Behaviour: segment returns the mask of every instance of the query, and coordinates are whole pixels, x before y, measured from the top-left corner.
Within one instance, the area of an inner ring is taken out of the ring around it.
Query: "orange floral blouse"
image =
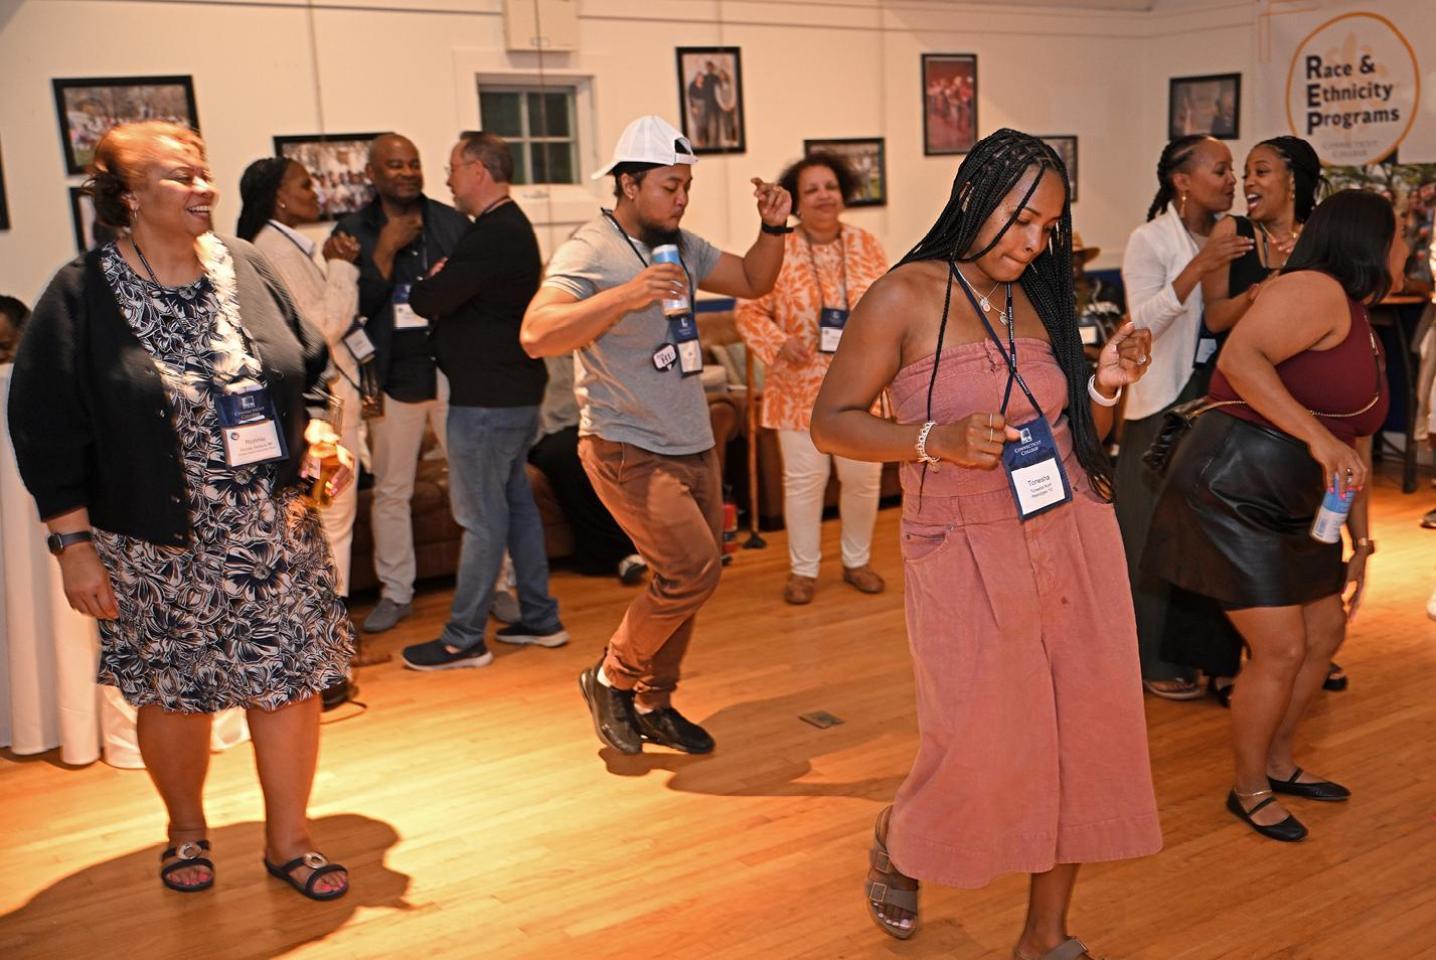
[[[833,355],[818,352],[819,314],[823,306],[841,307],[842,279],[845,267],[848,310],[853,309],[870,285],[888,269],[886,256],[877,238],[860,228],[844,224],[838,242],[810,246],[799,229],[786,236],[784,262],[772,292],[757,300],[739,302],[734,323],[748,348],[767,366],[760,425],[773,429],[808,430],[814,402]],[[810,361],[800,365],[777,360],[780,349],[790,336],[797,336],[811,351]]]

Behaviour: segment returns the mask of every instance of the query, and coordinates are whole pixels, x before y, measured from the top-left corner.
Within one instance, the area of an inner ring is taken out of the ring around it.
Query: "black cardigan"
[[[130,328],[104,276],[98,248],[68,263],[56,273],[32,313],[15,357],[9,400],[9,426],[21,476],[44,520],[84,507],[95,527],[162,545],[184,545],[190,532],[181,453],[162,379],[151,357]],[[276,490],[297,482],[307,416],[303,394],[317,382],[328,357],[321,337],[305,327],[284,286],[262,254],[247,242],[223,237],[234,264],[239,310],[244,329],[258,345],[264,374],[287,440],[289,457],[277,465]]]

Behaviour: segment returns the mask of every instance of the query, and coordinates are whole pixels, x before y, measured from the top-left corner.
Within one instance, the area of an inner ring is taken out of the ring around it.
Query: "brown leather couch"
[[[452,517],[449,499],[449,476],[447,460],[432,454],[437,442],[431,433],[426,439],[417,474],[411,508],[416,560],[416,581],[453,575],[457,568],[462,531]],[[555,559],[571,555],[574,548],[572,532],[545,476],[530,464],[526,470],[544,524],[547,555]],[[370,524],[372,489],[362,489],[359,494],[351,560],[351,594],[375,588],[378,583],[373,564],[373,539]],[[722,467],[730,442],[741,435],[743,424],[742,397],[714,392],[708,396],[711,422]]]
[[[782,459],[776,431],[757,426],[758,517],[761,529],[781,529],[783,525],[783,476]],[[743,345],[731,311],[699,313],[700,335],[711,359],[724,362],[723,351],[733,344]],[[746,509],[749,500],[745,446],[742,460],[731,465],[725,475],[733,485],[738,503]],[[902,496],[896,463],[884,464],[879,497],[885,501]],[[839,489],[835,473],[830,479],[825,494],[825,507],[837,507]],[[735,385],[744,382],[743,364],[734,360],[730,354],[725,364]],[[745,402],[742,436],[746,443],[749,429]],[[755,403],[762,404],[761,380],[755,394]],[[752,421],[755,425],[761,417],[754,416]],[[741,350],[745,359],[747,350]]]

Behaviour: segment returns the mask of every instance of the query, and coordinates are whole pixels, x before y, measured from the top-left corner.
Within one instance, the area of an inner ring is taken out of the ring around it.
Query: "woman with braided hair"
[[[341,445],[356,453],[360,448],[360,414],[359,365],[344,339],[358,314],[358,241],[346,233],[334,232],[322,246],[322,264],[315,258],[316,244],[297,230],[300,225],[317,221],[320,215],[319,199],[308,171],[298,162],[280,156],[255,160],[245,169],[240,184],[242,207],[236,231],[239,238],[252,242],[271,262],[290,293],[301,316],[325,338],[331,362],[324,375],[328,390],[342,399]],[[357,484],[352,484],[319,511],[338,574],[337,591],[342,598],[348,595],[353,527],[357,509]]]
[[[1090,956],[1065,926],[1078,864],[1147,855],[1160,847],[1121,542],[1110,503],[1111,473],[1102,445],[1120,392],[1140,379],[1149,363],[1150,334],[1125,324],[1103,348],[1095,376],[1085,361],[1075,320],[1071,268],[1072,235],[1067,174],[1058,156],[1038,138],[1004,128],[979,142],[958,169],[949,201],[931,231],[893,270],[873,284],[852,315],[814,406],[810,431],[820,451],[859,460],[903,461],[904,513],[902,529],[908,631],[917,681],[920,745],[911,773],[876,825],[866,896],[872,917],[886,933],[905,940],[916,932],[918,880],[975,888],[1008,871],[1032,874],[1028,919],[1013,953],[1020,960],[1071,960]],[[871,415],[872,402],[890,385],[897,422]]]
[[[1235,237],[1250,240],[1253,245],[1235,259],[1206,273],[1201,280],[1205,328],[1215,333],[1219,349],[1231,329],[1254,302],[1262,284],[1284,266],[1300,232],[1315,207],[1323,178],[1319,157],[1307,141],[1289,134],[1263,141],[1251,149],[1245,162],[1243,186],[1248,215],[1221,218],[1212,229],[1211,240],[1219,243]],[[1207,690],[1224,706],[1229,706],[1233,691],[1233,679],[1239,671],[1243,644],[1235,629],[1214,621],[1227,619],[1210,601],[1173,587],[1171,607],[1160,650],[1163,661],[1199,669],[1208,676]],[[1344,690],[1348,681],[1338,665],[1331,664],[1326,688]]]
[[[1183,597],[1172,597],[1170,586],[1143,571],[1141,560],[1159,488],[1158,476],[1141,461],[1172,407],[1205,394],[1219,344],[1203,324],[1202,278],[1252,249],[1252,240],[1242,237],[1211,238],[1218,218],[1233,206],[1236,184],[1230,151],[1223,143],[1207,135],[1189,135],[1172,141],[1163,149],[1157,168],[1158,189],[1144,224],[1133,230],[1124,253],[1122,272],[1131,321],[1154,338],[1151,373],[1128,392],[1114,483],[1117,517],[1122,532],[1134,606],[1143,685],[1152,695],[1182,701],[1203,696],[1191,669],[1164,661],[1162,651],[1167,632],[1212,632],[1235,638],[1223,617],[1204,603],[1185,604]]]

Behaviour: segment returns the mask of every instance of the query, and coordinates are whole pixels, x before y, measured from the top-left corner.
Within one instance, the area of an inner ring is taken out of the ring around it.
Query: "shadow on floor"
[[[162,887],[158,879],[160,843],[111,857],[61,879],[33,895],[26,904],[0,918],[0,955],[8,960],[62,957],[141,956],[149,960],[197,957],[276,957],[304,944],[324,938],[346,924],[361,906],[409,910],[405,897],[411,878],[384,866],[385,855],[400,838],[389,824],[355,814],[340,814],[313,820],[312,828],[320,849],[349,868],[351,889],[345,897],[329,902],[312,902],[265,872],[262,862],[262,824],[253,820],[219,827],[210,833],[216,872],[215,887],[200,893],[177,893]]]

